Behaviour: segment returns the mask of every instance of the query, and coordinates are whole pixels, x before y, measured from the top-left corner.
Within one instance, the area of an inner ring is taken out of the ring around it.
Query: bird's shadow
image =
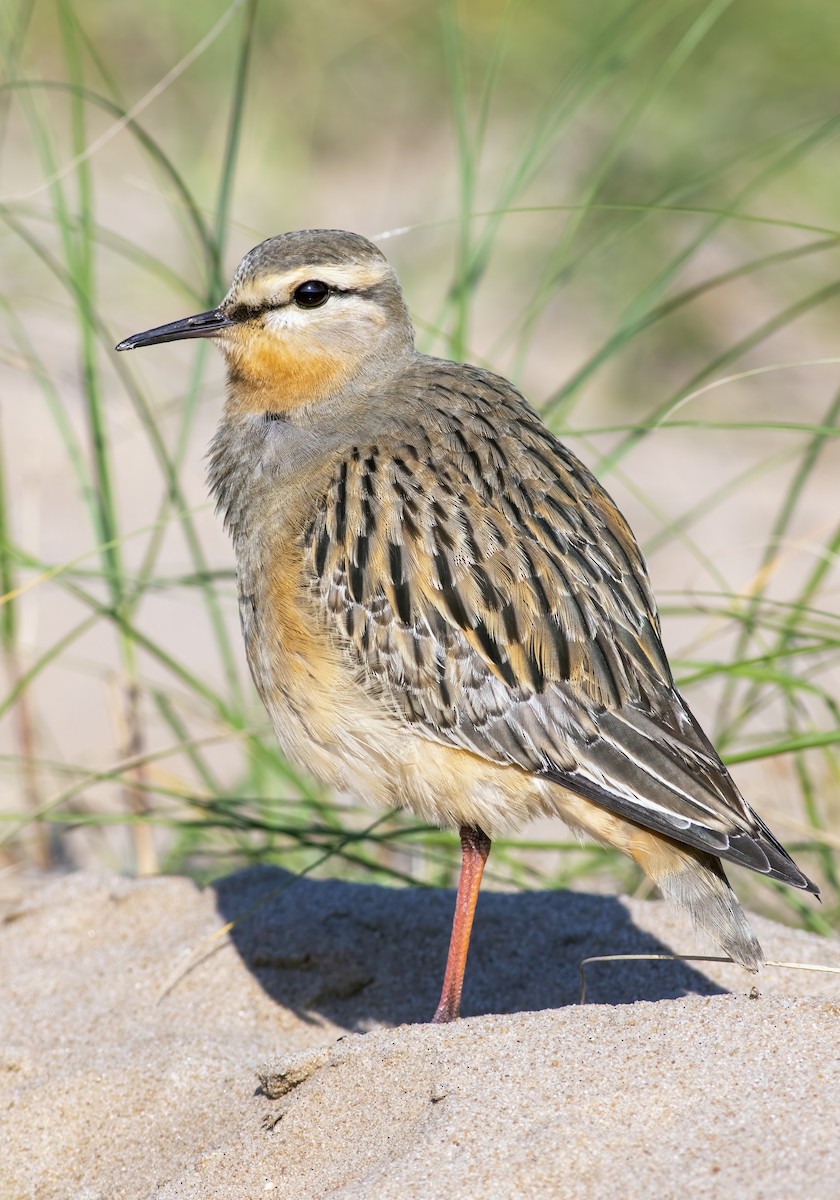
[[[435,889],[397,889],[335,881],[302,880],[277,867],[255,867],[215,882],[218,909],[226,922],[233,921],[232,940],[239,955],[270,997],[305,1020],[328,1020],[349,1030],[428,1021],[438,1001],[454,905],[454,892]],[[561,891],[504,894],[484,891],[479,899],[464,990],[463,1014],[507,1013],[560,1007],[580,1001],[580,960],[596,954],[668,954],[671,949],[635,925],[627,909],[616,897]],[[587,1001],[614,1004],[721,993],[723,989],[683,961],[649,962],[619,961],[590,970],[587,977]]]

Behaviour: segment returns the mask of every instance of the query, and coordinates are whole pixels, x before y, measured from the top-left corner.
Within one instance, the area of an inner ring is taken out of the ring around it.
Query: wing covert
[[[423,732],[538,771],[563,745],[545,731],[558,719],[555,690],[561,687],[568,712],[585,724],[587,712],[639,704],[646,710],[672,682],[660,641],[658,620],[642,557],[627,525],[593,477],[547,430],[516,393],[498,393],[498,408],[512,410],[487,419],[485,398],[461,394],[457,412],[432,409],[433,428],[381,445],[355,446],[339,466],[318,517],[307,533],[312,587],[327,618],[373,689]],[[535,715],[518,714],[519,724],[547,726],[522,737],[527,747],[514,755],[494,753],[482,743],[481,731],[506,720],[527,701]]]

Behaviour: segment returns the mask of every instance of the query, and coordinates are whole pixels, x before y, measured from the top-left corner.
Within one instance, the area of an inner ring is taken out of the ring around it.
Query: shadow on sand
[[[256,867],[215,882],[217,905],[225,921],[236,921],[231,936],[241,958],[269,996],[305,1020],[325,1018],[349,1030],[427,1021],[435,1009],[441,984],[454,903],[454,892],[439,890],[404,890],[334,881],[299,880],[277,867]],[[623,903],[614,897],[564,891],[503,894],[486,891],[480,895],[467,970],[463,1004],[463,1016],[549,1009],[577,1003],[580,996],[579,961],[593,954],[669,952],[669,948],[635,926]],[[591,968],[587,975],[587,1002],[615,1004],[720,993],[723,989],[683,962],[619,962]]]

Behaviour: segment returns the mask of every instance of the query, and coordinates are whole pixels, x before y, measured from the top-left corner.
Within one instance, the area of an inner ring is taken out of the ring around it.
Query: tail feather
[[[662,893],[689,913],[697,927],[707,933],[737,962],[753,973],[765,962],[762,950],[727,879],[719,859],[714,855],[632,822],[573,793],[558,791],[553,794],[552,810],[560,815],[573,827],[629,855],[656,884]]]
[[[751,972],[756,972],[765,961],[762,949],[752,930],[718,859],[702,852],[686,852],[683,863],[667,873],[659,873],[656,877],[657,885],[664,894],[688,911],[697,927],[710,935],[734,960]]]

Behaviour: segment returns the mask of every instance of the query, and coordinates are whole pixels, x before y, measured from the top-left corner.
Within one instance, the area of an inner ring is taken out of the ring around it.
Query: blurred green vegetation
[[[823,910],[749,875],[737,880],[748,901],[825,933],[840,912],[837,552],[838,280],[836,3],[667,0],[417,4],[235,3],[108,5],[82,0],[2,0],[0,7],[0,387],[0,645],[6,682],[0,717],[5,862],[189,870],[204,878],[252,860],[393,881],[448,882],[456,865],[453,838],[336,802],[281,761],[245,674],[236,624],[231,558],[204,500],[201,459],[223,391],[220,365],[202,349],[178,347],[152,359],[116,360],[111,346],[124,335],[218,301],[239,255],[261,238],[291,227],[339,226],[388,237],[383,246],[400,269],[424,350],[483,362],[513,377],[607,480],[643,539],[664,611],[666,636],[689,695],[756,804],[825,891]],[[632,867],[596,847],[556,840],[501,843],[490,862],[498,878],[517,885],[642,886]]]

